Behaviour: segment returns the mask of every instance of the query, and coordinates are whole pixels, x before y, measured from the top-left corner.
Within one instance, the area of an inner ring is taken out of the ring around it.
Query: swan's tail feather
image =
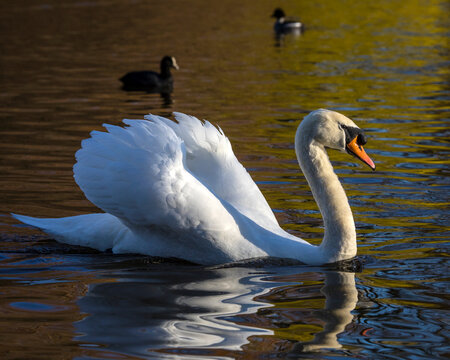
[[[26,224],[39,228],[60,242],[75,245],[90,247],[102,251],[113,248],[114,246],[129,230],[126,226],[121,223],[119,219],[112,215],[103,213],[91,214],[59,218],[38,218],[15,214],[10,214],[16,219]]]

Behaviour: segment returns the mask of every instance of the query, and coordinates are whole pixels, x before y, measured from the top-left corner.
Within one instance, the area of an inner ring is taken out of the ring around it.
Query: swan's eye
[[[365,134],[361,131],[362,132],[358,135],[357,140],[357,144],[360,145],[364,145],[368,142],[367,141]]]

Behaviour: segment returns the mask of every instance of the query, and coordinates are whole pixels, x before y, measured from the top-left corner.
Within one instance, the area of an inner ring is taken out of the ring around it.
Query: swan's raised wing
[[[149,115],[145,118],[154,122],[162,122],[170,127],[184,142],[186,150],[186,163],[190,172],[221,199],[225,200],[239,211],[263,227],[271,229],[278,229],[279,225],[269,205],[259,189],[246,170],[239,162],[233,152],[230,142],[221,129],[217,128],[207,121],[201,121],[194,117],[179,113],[174,113],[177,123],[165,118]]]
[[[119,218],[136,233],[145,233],[150,240],[156,232],[162,241],[160,254],[155,250],[156,244],[152,250],[154,255],[165,255],[164,248],[171,248],[171,256],[184,257],[176,253],[176,248],[183,249],[191,243],[192,249],[201,249],[201,262],[208,262],[206,255],[210,247],[214,261],[231,260],[225,256],[222,260],[218,254],[238,254],[245,258],[247,249],[241,249],[240,242],[242,235],[234,219],[216,196],[185,168],[185,154],[184,143],[171,128],[161,121],[123,120],[127,127],[104,125],[109,132],[92,131],[91,138],[82,141],[82,147],[76,154],[77,162],[74,166],[74,176],[77,183],[90,201],[103,210]],[[174,244],[169,241],[182,241]]]

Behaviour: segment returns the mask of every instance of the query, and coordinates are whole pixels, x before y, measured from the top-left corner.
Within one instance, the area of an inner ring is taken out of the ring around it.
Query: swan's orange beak
[[[351,142],[347,144],[347,151],[362,161],[366,164],[373,170],[375,170],[375,165],[373,161],[371,159],[366,153],[363,147],[357,143],[358,136],[356,136]]]

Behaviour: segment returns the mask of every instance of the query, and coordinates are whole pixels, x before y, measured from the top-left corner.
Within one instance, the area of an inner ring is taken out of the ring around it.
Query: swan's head
[[[337,112],[323,109],[319,109],[314,111],[307,115],[299,126],[297,133],[297,139],[304,143],[308,141],[316,141],[326,147],[349,153],[359,159],[366,164],[373,170],[375,170],[375,165],[365,151],[363,147],[366,143],[366,137],[363,130],[358,127],[352,120]]]

